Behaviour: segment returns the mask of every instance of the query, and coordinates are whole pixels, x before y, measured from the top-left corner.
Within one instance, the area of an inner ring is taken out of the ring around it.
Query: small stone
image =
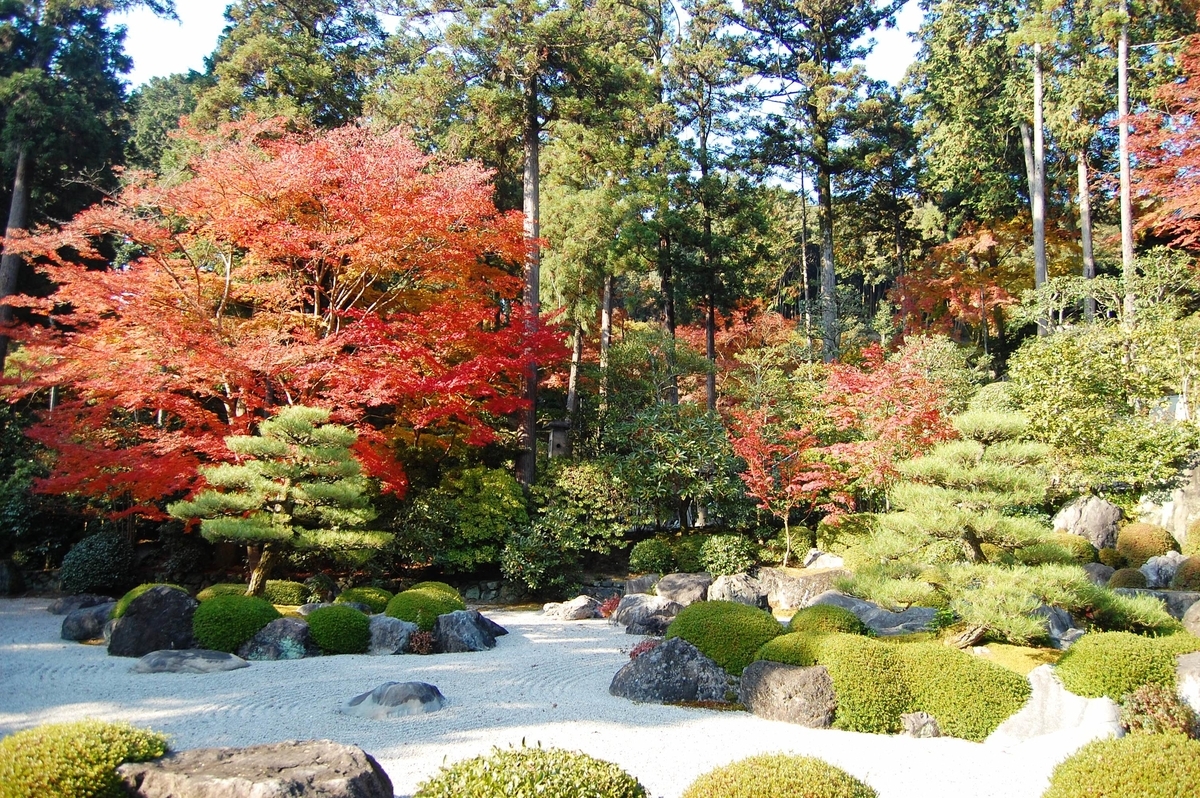
[[[543,614],[549,617],[564,620],[582,620],[598,618],[600,602],[591,596],[581,595],[567,602],[546,604],[543,608]]]
[[[656,594],[660,597],[676,603],[683,607],[706,600],[708,589],[714,579],[707,573],[674,573],[663,576],[655,585]]]
[[[60,615],[65,615],[77,609],[87,608],[109,603],[114,603],[117,599],[107,596],[92,594],[79,594],[56,599],[46,608],[51,614]]]
[[[936,719],[931,715],[925,712],[902,713],[901,720],[904,735],[916,738],[934,738],[942,736]]]
[[[649,615],[626,626],[626,634],[660,637],[664,636],[673,618],[663,615]]]
[[[409,640],[412,634],[420,629],[417,624],[381,614],[370,616],[370,641],[367,653],[371,655],[393,655],[407,653]]]
[[[237,654],[247,660],[260,661],[292,660],[322,655],[320,649],[312,639],[307,623],[299,619],[283,617],[273,620],[238,649]]]
[[[105,626],[109,619],[117,602],[110,602],[81,608],[69,612],[63,620],[60,636],[63,640],[80,641],[97,639],[103,636]]]
[[[842,569],[845,565],[844,557],[823,553],[817,557],[808,562],[805,567],[810,570],[833,569]]]
[[[680,638],[672,638],[635,658],[621,668],[614,676],[609,691],[612,695],[639,702],[666,703],[690,701],[725,701],[729,678],[724,670],[690,643]]]
[[[166,650],[150,652],[139,659],[129,670],[133,673],[181,673],[200,674],[229,671],[249,667],[249,662],[233,654],[202,649],[187,649],[185,650]]]
[[[435,686],[421,682],[386,682],[373,690],[354,697],[340,707],[339,711],[348,715],[378,720],[394,717],[401,717],[436,712],[445,706],[446,699]]]

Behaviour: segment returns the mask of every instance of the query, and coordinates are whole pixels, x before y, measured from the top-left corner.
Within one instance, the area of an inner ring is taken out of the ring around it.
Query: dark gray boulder
[[[661,637],[666,634],[667,629],[673,620],[673,616],[663,615],[648,615],[628,625],[626,629],[626,634]]]
[[[70,596],[62,597],[53,601],[46,609],[52,614],[59,615],[65,615],[77,609],[93,607],[101,604],[114,603],[117,599],[107,596],[92,594],[78,594]]]
[[[1085,496],[1076,499],[1064,507],[1053,519],[1053,528],[1086,538],[1096,549],[1115,548],[1119,523],[1123,514],[1121,508],[1103,499],[1093,496]]]
[[[827,728],[832,724],[838,704],[831,679],[825,666],[801,667],[760,660],[750,663],[744,670],[739,684],[738,700],[754,714],[768,719],[785,721],[813,728]]]
[[[666,703],[697,701],[725,701],[729,682],[728,673],[690,643],[680,638],[672,638],[630,661],[615,674],[609,689],[612,695],[639,702]]]
[[[826,604],[842,607],[851,611],[867,626],[879,636],[889,636],[927,631],[931,628],[936,612],[933,608],[913,607],[901,612],[893,612],[882,608],[871,602],[848,596],[835,591],[828,591],[815,598],[810,604],[815,605]]]
[[[479,613],[479,623],[496,638],[509,634],[507,629],[483,615]]]
[[[105,625],[109,620],[112,612],[116,605],[116,601],[80,608],[69,612],[63,620],[60,636],[63,640],[80,641],[102,638]]]
[[[409,640],[412,634],[420,629],[417,624],[388,616],[380,614],[370,616],[370,641],[367,653],[371,655],[391,655],[407,653]]]
[[[238,648],[237,654],[244,659],[254,661],[294,660],[303,658],[321,656],[320,648],[312,639],[307,623],[299,619],[283,617],[275,619],[269,623],[249,640]]]
[[[1115,569],[1102,563],[1097,562],[1095,563],[1086,563],[1081,566],[1087,575],[1088,579],[1094,584],[1101,587],[1105,587],[1115,571]]]
[[[410,681],[401,683],[395,682],[386,682],[373,690],[354,697],[341,706],[338,710],[343,714],[372,719],[383,719],[391,717],[401,717],[436,712],[445,706],[446,700],[436,686],[421,682]]]
[[[724,575],[716,578],[708,590],[708,600],[717,600],[730,601],[766,609],[768,605],[767,594],[760,580],[747,574]]]
[[[475,652],[494,648],[496,644],[496,637],[487,624],[483,622],[481,614],[474,610],[462,610],[439,615],[433,627],[434,648],[437,653]]]
[[[192,619],[198,602],[188,594],[176,589],[164,586],[156,586],[135,599],[129,604],[124,615],[114,623],[108,646],[108,653],[113,656],[140,657],[152,651],[186,649],[193,647]]]
[[[25,583],[21,571],[13,561],[8,559],[1,559],[0,564],[0,596],[12,596],[21,593],[25,590]]]
[[[233,654],[203,649],[186,649],[184,650],[166,650],[150,652],[139,659],[129,670],[133,673],[178,673],[201,674],[229,671],[249,667],[249,662]]]
[[[628,626],[641,623],[651,616],[659,616],[667,618],[673,618],[683,609],[682,605],[659,596],[653,596],[645,594],[631,594],[623,597],[609,620],[612,624]]]
[[[683,607],[707,599],[708,589],[714,580],[709,573],[672,573],[661,577],[655,586],[657,596],[676,603]]]
[[[788,610],[804,608],[812,604],[817,597],[826,592],[835,589],[837,580],[851,575],[848,570],[842,569],[817,570],[810,572],[791,572],[776,568],[761,568],[758,573],[758,578],[767,597],[770,608],[774,610]]]

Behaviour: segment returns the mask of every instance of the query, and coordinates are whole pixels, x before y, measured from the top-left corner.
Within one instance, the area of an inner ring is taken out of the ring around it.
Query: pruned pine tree
[[[229,436],[224,441],[239,462],[202,467],[200,471],[210,486],[191,499],[169,505],[169,514],[182,519],[201,519],[201,534],[210,541],[261,546],[261,556],[253,570],[247,595],[260,595],[268,577],[287,549],[339,551],[381,549],[392,535],[367,528],[377,515],[372,505],[369,482],[351,450],[358,434],[343,426],[328,423],[328,410],[292,405],[261,424],[257,436]]]

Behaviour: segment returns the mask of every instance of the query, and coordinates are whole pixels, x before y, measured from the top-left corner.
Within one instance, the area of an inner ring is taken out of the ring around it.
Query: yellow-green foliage
[[[1185,541],[1181,552],[1190,557],[1200,555],[1200,518],[1194,520],[1187,526],[1185,534]]]
[[[1124,557],[1114,548],[1103,548],[1098,551],[1097,557],[1099,562],[1111,568],[1118,569],[1125,567],[1127,564]]]
[[[423,581],[410,586],[407,590],[426,590],[443,593],[459,601],[463,600],[462,596],[456,588],[444,582],[438,581]]]
[[[334,600],[339,603],[351,602],[364,604],[371,608],[372,612],[377,613],[384,612],[389,602],[394,596],[391,592],[382,588],[366,586],[350,588],[344,591]]]
[[[979,656],[1022,676],[1026,676],[1037,667],[1047,664],[1056,664],[1064,652],[1050,648],[1040,648],[999,643],[989,643],[985,648],[981,649]]]
[[[693,782],[683,794],[682,798],[832,798],[876,798],[877,794],[873,789],[844,771],[816,758],[778,754],[769,754],[750,757],[706,773]]]
[[[982,543],[981,548],[987,563],[992,564],[998,564],[1011,565],[1016,563],[1016,559],[1012,553],[996,545],[989,543]]]
[[[261,598],[242,595],[226,595],[214,597],[200,604],[193,617],[193,632],[197,641],[203,648],[232,653],[269,623],[282,616],[271,602]]]
[[[943,734],[969,740],[982,741],[1002,722],[1021,708],[1031,692],[1028,680],[1003,667],[939,643],[917,643],[896,647],[912,699],[912,709],[934,715]]]
[[[1066,688],[1075,694],[1091,698],[1108,697],[1118,701],[1141,685],[1153,683],[1171,687],[1175,685],[1175,657],[1184,641],[1171,640],[1173,636],[1165,638],[1149,638],[1125,632],[1088,633],[1074,643],[1058,663],[1056,671]]]
[[[273,604],[289,606],[302,605],[306,603],[310,591],[303,583],[287,580],[266,580],[262,597]]]
[[[385,609],[386,615],[417,624],[422,631],[431,631],[439,615],[445,614],[465,609],[465,603],[455,595],[433,588],[424,587],[406,590],[394,596],[388,603]]]
[[[1098,551],[1087,539],[1079,535],[1063,532],[1053,534],[1052,541],[1067,550],[1075,561],[1082,564],[1097,562]]]
[[[187,589],[177,585],[165,583],[146,583],[138,586],[127,592],[117,603],[111,616],[113,618],[118,618],[123,617],[129,606],[134,600],[153,588],[161,586],[171,588],[187,594]]]
[[[853,612],[842,607],[831,605],[815,605],[799,610],[793,615],[786,627],[789,632],[839,632],[870,636],[871,632]]]
[[[334,606],[320,608],[312,612],[307,619],[312,638],[325,654],[359,654],[367,651],[370,641],[370,621],[367,615],[356,609],[346,606]]]
[[[1131,588],[1142,589],[1146,588],[1148,583],[1144,574],[1138,568],[1123,568],[1114,572],[1107,582],[1108,589],[1125,588]]]
[[[732,675],[740,675],[745,666],[754,660],[756,654],[763,645],[783,632],[781,625],[766,611],[734,602],[724,601],[703,601],[686,606],[670,624],[666,632],[666,638],[680,637],[689,642]]]
[[[629,557],[629,568],[631,573],[651,573],[666,574],[674,571],[675,563],[674,555],[668,542],[657,537],[637,542],[632,548]]]
[[[812,666],[817,662],[821,642],[825,636],[825,632],[804,631],[780,635],[769,641],[760,648],[755,657],[756,660],[764,660],[802,667]]]
[[[1056,767],[1051,777],[1050,786],[1041,798],[1175,798],[1197,795],[1200,790],[1200,743],[1178,734],[1160,735],[1136,734],[1117,739],[1092,741]]]
[[[496,749],[490,754],[444,766],[437,776],[419,786],[413,798],[644,798],[648,794],[639,782],[616,765],[581,753],[552,748],[521,748],[506,750]]]
[[[1128,561],[1129,567],[1138,568],[1152,557],[1162,555],[1169,551],[1179,551],[1178,544],[1170,533],[1160,526],[1144,523],[1132,523],[1119,530],[1116,551]]]
[[[1078,562],[1073,552],[1057,542],[1043,541],[1018,548],[1013,551],[1013,559],[1020,564],[1031,566],[1037,566],[1049,564],[1069,564]]]
[[[1192,556],[1181,563],[1170,585],[1173,590],[1200,591],[1200,557]]]
[[[197,593],[196,599],[202,603],[210,600],[219,596],[240,595],[245,595],[249,585],[237,583],[218,583],[205,588]]]
[[[16,733],[0,741],[0,798],[118,798],[126,795],[115,772],[116,767],[125,762],[143,762],[163,756],[167,750],[166,739],[162,735],[125,724],[89,719],[76,722],[41,726]]]
[[[896,647],[871,638],[855,635],[833,634],[825,637],[818,649],[818,662],[826,667],[833,682],[838,704],[834,725],[841,729],[874,733],[894,733],[900,729],[900,716],[910,710],[912,698],[905,679],[904,666]]]

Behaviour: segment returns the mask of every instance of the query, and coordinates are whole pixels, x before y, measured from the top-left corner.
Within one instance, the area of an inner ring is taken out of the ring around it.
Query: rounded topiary
[[[407,590],[420,590],[431,591],[441,593],[451,597],[459,601],[464,601],[461,593],[454,587],[444,582],[438,581],[423,581],[410,586]]]
[[[1142,589],[1146,588],[1148,583],[1144,574],[1138,568],[1122,568],[1115,571],[1109,579],[1106,586],[1110,589],[1121,588],[1131,588]]]
[[[653,538],[638,542],[631,548],[629,560],[629,568],[631,573],[652,573],[665,574],[674,572],[675,566],[675,557],[668,542],[659,539]]]
[[[1130,795],[1139,798],[1179,798],[1196,794],[1200,781],[1200,743],[1180,735],[1147,735],[1135,734],[1119,738],[1093,741],[1058,765],[1052,773],[1049,787],[1041,798],[1123,798]]]
[[[800,796],[804,798],[876,798],[877,794],[871,787],[836,767],[816,758],[779,754],[767,754],[747,758],[709,772],[701,776],[686,789],[681,798],[783,798],[787,796]]]
[[[358,654],[367,652],[370,642],[370,621],[368,616],[360,611],[351,607],[334,605],[317,609],[307,616],[307,620],[311,637],[325,654]]]
[[[1200,730],[1197,725],[1197,715],[1188,704],[1181,699],[1175,690],[1158,684],[1145,684],[1123,698],[1121,709],[1121,723],[1129,731],[1135,733],[1160,734],[1172,733],[1181,734],[1194,738]]]
[[[394,594],[387,590],[382,588],[367,586],[350,588],[343,591],[334,601],[340,603],[351,602],[364,604],[371,608],[373,613],[383,613]]]
[[[839,632],[862,635],[871,635],[871,630],[850,610],[834,605],[815,605],[798,610],[786,625],[789,632]]]
[[[912,697],[905,678],[904,667],[896,646],[858,635],[832,634],[823,638],[819,647],[817,662],[828,669],[837,697],[837,707],[834,724],[835,728],[872,733],[894,733],[900,730],[902,713],[910,712]]]
[[[262,598],[240,595],[224,595],[214,597],[202,602],[193,615],[193,634],[202,648],[233,653],[244,643],[248,641],[270,622],[282,616],[272,603]]]
[[[196,599],[202,603],[219,596],[240,595],[245,595],[248,588],[246,584],[232,583],[218,583],[205,588],[200,591],[196,594]]]
[[[762,646],[756,654],[755,659],[803,667],[811,666],[817,663],[821,641],[826,633],[820,632],[805,631],[787,633],[774,638]]]
[[[41,726],[16,733],[0,741],[0,794],[6,798],[116,798],[127,795],[114,770],[123,762],[143,762],[161,757],[168,751],[165,737],[154,732],[135,728],[125,723],[111,723],[89,719],[75,722]]]
[[[1200,557],[1194,556],[1186,559],[1179,566],[1170,584],[1171,589],[1186,591],[1200,591]]]
[[[443,591],[426,588],[413,588],[395,595],[387,604],[385,611],[386,615],[417,624],[421,631],[431,631],[439,615],[445,614],[465,609],[465,603],[460,599]]]
[[[1053,542],[1065,549],[1070,553],[1075,562],[1082,564],[1097,562],[1098,550],[1084,537],[1066,532],[1058,532],[1053,537]]]
[[[111,615],[112,618],[118,618],[123,617],[129,606],[134,600],[155,587],[167,587],[184,593],[188,593],[187,589],[178,585],[166,583],[144,583],[130,590],[119,599],[115,606]]]
[[[701,601],[685,607],[668,626],[665,638],[680,637],[687,641],[731,674],[739,676],[747,664],[753,661],[758,651],[770,640],[782,634],[783,628],[770,613],[754,607],[729,601]]]
[[[1125,567],[1127,564],[1123,556],[1118,553],[1114,548],[1103,548],[1098,551],[1097,558],[1099,562],[1111,568],[1118,569]]]
[[[670,546],[674,557],[675,568],[678,572],[689,573],[701,572],[705,569],[701,554],[704,543],[709,539],[700,535],[688,535],[675,540]]]
[[[1177,652],[1169,638],[1149,638],[1126,632],[1088,633],[1074,643],[1056,664],[1056,672],[1066,688],[1075,694],[1090,698],[1108,697],[1118,701],[1144,684],[1158,684],[1170,687],[1175,685],[1175,657]]]
[[[639,782],[616,765],[581,753],[552,748],[521,748],[505,750],[496,749],[489,755],[462,761],[443,767],[438,775],[418,787],[414,798],[535,798],[644,798],[648,794]]]
[[[113,533],[101,533],[84,538],[72,547],[62,561],[59,575],[62,591],[67,594],[88,593],[103,593],[127,586],[134,559],[133,549],[124,536]]]
[[[1162,555],[1169,551],[1179,551],[1179,545],[1169,531],[1160,526],[1146,523],[1132,523],[1119,530],[1116,546],[1117,552],[1134,568],[1138,568],[1152,557]]]
[[[748,539],[740,535],[713,535],[706,540],[701,547],[700,558],[705,571],[711,574],[713,578],[720,576],[747,572],[755,565],[757,553],[755,545]]]
[[[303,583],[289,580],[266,580],[261,597],[273,604],[288,606],[297,606],[306,604],[310,591]]]

